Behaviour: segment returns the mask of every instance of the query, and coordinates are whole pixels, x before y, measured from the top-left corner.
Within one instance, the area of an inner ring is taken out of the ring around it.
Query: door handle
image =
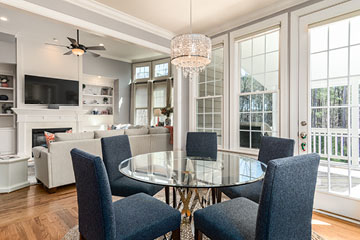
[[[306,151],[306,145],[307,145],[304,141],[302,144],[301,142],[301,147],[302,151]]]
[[[307,133],[305,132],[301,132],[300,135],[301,140],[302,139],[306,139],[307,137]]]

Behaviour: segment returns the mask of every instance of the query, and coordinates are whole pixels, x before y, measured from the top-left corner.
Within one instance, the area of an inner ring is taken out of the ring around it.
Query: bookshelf
[[[108,125],[113,124],[114,120],[113,116],[114,110],[114,81],[117,79],[107,78],[107,77],[83,74],[82,89],[82,108],[85,110],[89,120],[86,127],[84,126],[85,130],[101,129]]]

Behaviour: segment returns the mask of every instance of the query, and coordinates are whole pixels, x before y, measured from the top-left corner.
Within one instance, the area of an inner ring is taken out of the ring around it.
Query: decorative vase
[[[171,126],[171,118],[169,117],[168,116],[165,120],[165,125],[167,126]]]

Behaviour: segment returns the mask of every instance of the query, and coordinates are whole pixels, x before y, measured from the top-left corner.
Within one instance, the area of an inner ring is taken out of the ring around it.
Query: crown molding
[[[283,1],[258,10],[249,14],[244,15],[238,18],[234,21],[229,22],[213,29],[205,33],[207,35],[212,37],[228,31],[232,31],[232,30],[257,20],[280,12],[284,10],[304,3],[314,1],[312,0],[286,0],[288,1]]]
[[[62,0],[69,3],[85,9],[91,11],[95,12],[102,15],[127,24],[140,29],[160,36],[167,39],[171,40],[176,34],[172,32],[158,26],[145,21],[108,6],[104,4],[97,2],[94,0]]]

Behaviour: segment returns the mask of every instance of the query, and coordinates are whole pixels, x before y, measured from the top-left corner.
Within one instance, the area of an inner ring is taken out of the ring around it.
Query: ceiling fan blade
[[[69,51],[63,54],[64,55],[71,55],[72,53],[72,51]]]
[[[78,42],[74,39],[67,37],[68,39],[71,43],[72,44],[75,46],[79,47],[79,46]]]
[[[104,46],[90,46],[85,48],[88,50],[106,50]]]
[[[92,56],[96,57],[100,57],[100,55],[93,52],[87,51],[88,54],[89,52]]]
[[[68,46],[56,44],[48,43],[44,43],[47,45],[55,46],[60,47],[64,47],[68,48]]]

